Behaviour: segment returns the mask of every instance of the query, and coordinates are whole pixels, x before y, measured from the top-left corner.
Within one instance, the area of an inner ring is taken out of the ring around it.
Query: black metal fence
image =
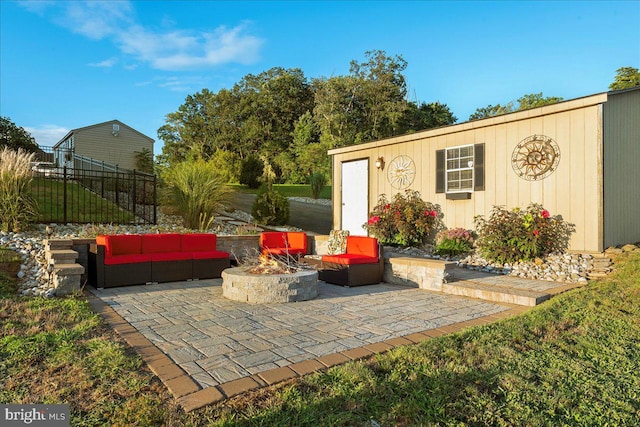
[[[155,175],[137,171],[113,172],[72,168],[45,167],[40,165],[34,165],[35,176],[32,185],[32,193],[38,202],[40,215],[37,221],[45,223],[103,223],[126,224],[155,224],[157,212],[157,183]]]

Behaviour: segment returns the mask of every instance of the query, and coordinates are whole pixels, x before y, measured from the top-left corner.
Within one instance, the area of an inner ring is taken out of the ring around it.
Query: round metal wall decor
[[[394,158],[390,163],[387,173],[388,180],[392,187],[398,189],[403,189],[407,188],[412,184],[415,177],[415,163],[409,156],[401,155]]]
[[[521,141],[515,148],[512,154],[512,166],[514,171],[519,177],[530,181],[541,180],[552,174],[557,168],[560,158],[560,153],[558,145],[552,138],[542,135],[533,135]]]

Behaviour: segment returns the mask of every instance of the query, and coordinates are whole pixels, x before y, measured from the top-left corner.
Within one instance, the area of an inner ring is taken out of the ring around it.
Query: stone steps
[[[82,276],[85,272],[84,266],[76,262],[79,256],[78,252],[72,249],[73,241],[69,239],[50,239],[44,241],[46,261],[49,267],[52,283],[55,290],[55,295],[60,296],[68,295],[81,290],[82,284]]]
[[[587,273],[587,278],[592,279],[602,278],[606,276],[613,271],[613,263],[611,258],[604,256],[599,257],[594,257],[592,260],[592,267]]]
[[[551,296],[548,292],[509,287],[493,284],[488,284],[467,280],[443,284],[442,288],[442,292],[448,294],[453,295],[470,297],[498,303],[503,303],[526,306],[535,306],[549,299]]]

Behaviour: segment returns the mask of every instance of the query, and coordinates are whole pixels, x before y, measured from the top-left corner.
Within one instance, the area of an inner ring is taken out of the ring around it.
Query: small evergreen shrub
[[[242,161],[241,167],[240,178],[239,180],[240,184],[247,185],[250,189],[255,189],[260,187],[260,183],[264,170],[264,164],[261,159],[254,155],[250,155]]]
[[[384,194],[380,195],[378,203],[371,212],[367,223],[362,226],[383,244],[406,247],[412,246],[417,247],[422,246],[440,226],[440,215],[438,206],[421,199],[419,191],[407,190],[405,192],[396,194],[390,203]]]
[[[252,207],[252,214],[258,223],[266,225],[285,225],[289,219],[289,203],[288,199],[277,191],[270,185],[266,185],[259,193]]]
[[[473,249],[473,244],[475,240],[475,232],[462,228],[453,228],[455,229],[444,230],[438,233],[436,237],[436,244],[435,253],[439,255],[445,255],[454,256],[469,252]]]
[[[321,192],[326,184],[326,179],[325,175],[319,172],[317,172],[309,176],[309,181],[311,189],[312,197],[314,199],[318,199]]]
[[[485,259],[500,263],[511,263],[530,260],[536,257],[541,257],[554,252],[564,252],[568,246],[570,236],[575,230],[575,225],[566,223],[559,215],[553,216],[539,204],[530,204],[526,209],[516,208],[509,210],[501,206],[494,206],[488,219],[479,216],[474,219],[478,236],[477,245],[481,254]]]

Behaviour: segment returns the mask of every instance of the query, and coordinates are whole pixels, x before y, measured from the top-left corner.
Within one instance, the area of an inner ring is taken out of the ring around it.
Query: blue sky
[[[512,101],[529,92],[569,99],[606,91],[620,66],[640,67],[640,1],[496,2],[468,1],[452,2],[391,1],[323,2],[266,1],[244,2],[184,1],[37,1],[19,2],[0,0],[0,113],[31,132],[40,145],[51,146],[69,130],[114,119],[118,119],[156,140],[155,153],[161,153],[162,142],[157,139],[157,129],[164,124],[165,115],[177,110],[187,96],[206,88],[215,92],[231,86],[249,73],[256,74],[276,66],[302,69],[308,78],[348,74],[350,60],[364,61],[365,50],[384,50],[390,55],[401,55],[409,63],[406,72],[410,100],[446,103],[462,123],[479,107]]]

